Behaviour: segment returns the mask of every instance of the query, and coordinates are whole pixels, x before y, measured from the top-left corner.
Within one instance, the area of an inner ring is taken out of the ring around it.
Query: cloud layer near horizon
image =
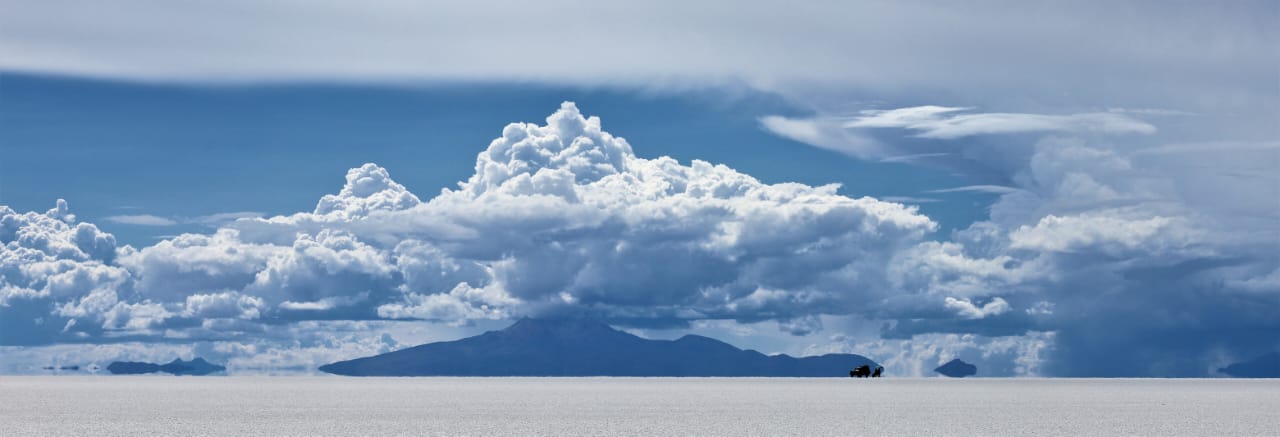
[[[633,327],[672,327],[700,321],[773,322],[785,333],[804,336],[823,331],[823,318],[849,318],[883,324],[877,341],[854,346],[842,338],[814,349],[891,354],[902,369],[921,367],[894,346],[940,360],[967,348],[1003,358],[1011,372],[1068,375],[1204,375],[1225,361],[1276,348],[1278,274],[1272,221],[1207,214],[1200,200],[1140,170],[1147,160],[1200,149],[1149,149],[1122,153],[1070,139],[1043,139],[1022,163],[1007,163],[1019,189],[1004,192],[987,220],[939,241],[932,237],[937,225],[914,208],[866,197],[838,195],[836,186],[765,184],[723,165],[637,157],[629,143],[602,130],[599,118],[584,116],[567,102],[542,124],[512,123],[478,155],[472,177],[424,202],[374,163],[349,170],[339,192],[322,197],[313,211],[266,218],[244,217],[208,234],[184,234],[147,247],[116,246],[114,238],[88,223],[77,223],[64,201],[50,211],[21,213],[0,206],[0,342],[7,345],[144,340],[233,341],[269,337],[276,326],[420,319],[455,324],[532,315],[589,315]],[[361,339],[362,351],[385,349],[385,340]],[[1133,359],[1099,359],[1134,352]],[[1172,343],[1143,340],[1177,337]]]
[[[5,291],[0,297],[13,328],[3,337],[6,344],[41,343],[107,336],[155,336],[174,330],[215,338],[254,329],[255,324],[310,320],[420,319],[452,323],[527,315],[578,313],[647,326],[678,326],[701,319],[776,320],[786,324],[824,314],[852,314],[887,291],[882,274],[895,252],[920,240],[937,225],[910,207],[868,198],[855,199],[836,194],[837,186],[767,185],[729,168],[700,161],[683,165],[670,158],[637,158],[628,143],[601,130],[599,119],[583,117],[572,103],[566,103],[542,125],[512,123],[478,157],[474,176],[424,203],[374,163],[350,170],[339,193],[322,197],[313,212],[261,219],[244,217],[210,234],[184,234],[144,248],[120,247],[90,224],[75,224],[64,203],[48,213],[4,211]],[[51,314],[24,312],[35,304],[55,309]]]

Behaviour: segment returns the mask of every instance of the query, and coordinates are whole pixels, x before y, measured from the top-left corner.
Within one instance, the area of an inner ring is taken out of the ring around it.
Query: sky
[[[883,363],[889,375],[924,376],[953,357],[973,362],[984,376],[1219,377],[1219,367],[1280,350],[1280,59],[1280,5],[1274,2],[983,2],[961,6],[942,2],[678,3],[477,2],[460,5],[405,2],[113,2],[0,0],[0,265],[0,373],[32,373],[44,366],[203,356],[240,373],[310,373],[320,364],[498,329],[521,317],[593,316],[650,339],[699,333],[772,354],[858,353]]]

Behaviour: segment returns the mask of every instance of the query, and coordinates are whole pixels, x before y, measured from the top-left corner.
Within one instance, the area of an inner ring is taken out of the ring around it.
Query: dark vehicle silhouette
[[[850,377],[858,378],[869,377],[881,377],[883,372],[883,366],[876,366],[873,372],[869,365],[863,365],[857,367],[850,371]]]
[[[850,371],[850,377],[861,378],[866,377],[870,377],[872,373],[870,366],[866,365],[861,365]]]

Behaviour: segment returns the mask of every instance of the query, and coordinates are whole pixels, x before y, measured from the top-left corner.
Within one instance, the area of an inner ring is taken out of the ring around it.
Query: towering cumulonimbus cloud
[[[638,158],[625,140],[602,130],[599,118],[585,117],[568,101],[542,125],[514,122],[477,157],[475,175],[425,203],[391,178],[386,170],[371,163],[350,170],[339,193],[324,196],[312,212],[260,219],[243,218],[209,235],[185,234],[141,249],[125,248],[118,258],[93,259],[88,253],[101,254],[101,239],[86,238],[72,258],[117,273],[109,282],[88,287],[114,292],[116,300],[68,294],[60,315],[77,320],[64,335],[95,335],[120,328],[244,327],[243,323],[209,323],[207,319],[266,321],[314,320],[421,319],[465,324],[468,319],[571,313],[622,320],[638,325],[671,326],[704,319],[778,320],[788,332],[810,332],[818,314],[853,314],[887,295],[882,273],[893,253],[919,241],[937,225],[910,207],[868,198],[851,198],[838,194],[836,185],[766,184],[726,167],[696,160],[687,166],[669,158]],[[69,234],[71,226],[51,212],[41,216]],[[20,225],[13,228],[28,232],[37,225]]]
[[[1051,346],[1041,350],[1045,373],[1061,375],[1164,376],[1206,376],[1221,366],[1280,348],[1274,332],[1280,332],[1280,282],[1273,281],[1280,266],[1280,176],[1273,168],[1280,160],[1280,146],[1274,142],[1212,142],[1181,144],[1163,143],[1144,111],[1052,115],[973,112],[970,108],[924,106],[884,110],[867,110],[852,119],[821,115],[807,119],[765,117],[762,126],[778,135],[867,159],[883,159],[939,167],[1000,184],[933,190],[930,194],[976,189],[999,195],[987,219],[953,233],[948,240],[923,242],[899,253],[887,277],[898,293],[881,315],[894,322],[880,333],[885,338],[947,340],[949,335],[995,336],[1053,334]],[[920,296],[947,296],[944,305]]]
[[[46,213],[20,213],[0,206],[0,343],[7,345],[177,337],[194,340],[282,339],[322,324],[426,320],[461,326],[475,320],[554,315],[587,315],[634,327],[669,327],[704,321],[773,322],[786,334],[809,337],[849,319],[881,326],[873,342],[841,336],[812,349],[886,353],[899,369],[923,368],[919,358],[944,359],[966,349],[1004,360],[1009,373],[1198,375],[1225,359],[1278,347],[1264,332],[1277,327],[1277,262],[1273,244],[1243,235],[1272,236],[1275,229],[1205,213],[1166,182],[1131,170],[1168,152],[1119,153],[1072,141],[1043,141],[1020,163],[1006,162],[1019,186],[1002,193],[989,218],[948,236],[934,234],[938,225],[911,206],[839,194],[837,185],[767,184],[720,164],[637,157],[628,141],[604,131],[598,118],[584,116],[568,101],[542,124],[512,123],[477,156],[474,175],[424,202],[374,163],[351,169],[339,192],[322,197],[313,211],[266,218],[244,217],[207,234],[183,234],[143,248],[117,247],[112,236],[87,223],[77,223],[64,201]],[[1115,359],[1121,347],[1142,352],[1143,359]],[[1143,343],[1142,338],[1180,337],[1176,345]],[[277,353],[257,344],[233,349],[242,353]],[[908,129],[943,129],[897,123]],[[387,348],[381,340],[360,347]]]

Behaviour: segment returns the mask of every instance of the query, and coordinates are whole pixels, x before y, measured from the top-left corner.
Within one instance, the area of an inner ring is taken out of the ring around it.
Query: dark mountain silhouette
[[[185,361],[178,359],[164,365],[142,362],[114,362],[107,366],[107,370],[113,374],[144,374],[160,372],[170,373],[176,375],[206,375],[226,370],[224,366],[209,363],[202,358],[198,357],[190,361]]]
[[[582,319],[533,319],[525,318],[505,329],[455,341],[431,343],[375,356],[328,364],[320,367],[320,371],[347,376],[419,376],[438,375],[461,376],[766,376],[789,377],[843,377],[854,367],[862,365],[878,366],[872,361],[859,355],[837,354],[798,358],[782,355],[769,356],[752,350],[742,350],[723,342],[703,336],[687,335],[676,340],[648,340],[617,330],[602,322]]]
[[[1251,360],[1231,364],[1224,368],[1219,369],[1219,372],[1235,377],[1242,378],[1280,378],[1280,352],[1275,352],[1263,355]]]
[[[977,368],[975,365],[967,363],[957,358],[950,361],[935,369],[936,372],[945,376],[959,378],[976,374]]]

